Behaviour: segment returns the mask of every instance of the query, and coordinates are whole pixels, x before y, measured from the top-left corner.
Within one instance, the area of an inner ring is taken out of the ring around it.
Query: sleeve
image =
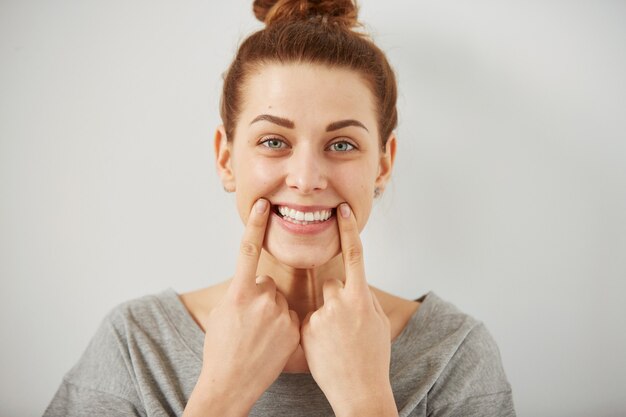
[[[498,393],[468,397],[460,401],[453,403],[444,405],[429,413],[428,416],[433,417],[516,417],[515,411],[513,406],[512,391],[504,391]]]
[[[494,340],[484,325],[480,323],[468,333],[464,341],[462,342],[428,395],[428,417],[515,417],[515,413],[511,387],[507,379],[503,368],[499,350]]]
[[[132,364],[125,341],[125,335],[114,326],[115,310],[113,310],[102,322],[79,360],[65,376],[60,386],[43,415],[45,417],[66,416],[70,417],[87,416],[91,417],[140,416],[145,416],[140,398],[137,394],[136,382],[133,377]]]
[[[117,397],[111,394],[78,386],[66,380],[64,380],[43,415],[43,417],[109,417],[144,416],[133,404],[124,398]]]

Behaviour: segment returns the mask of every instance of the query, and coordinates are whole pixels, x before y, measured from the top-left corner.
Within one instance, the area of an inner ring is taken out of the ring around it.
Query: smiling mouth
[[[332,219],[336,214],[336,208],[307,212],[300,211],[284,206],[273,205],[272,208],[273,212],[286,221],[300,225],[308,225],[324,223]]]

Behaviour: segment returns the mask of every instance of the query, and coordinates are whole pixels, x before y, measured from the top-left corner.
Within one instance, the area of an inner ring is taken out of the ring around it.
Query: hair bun
[[[318,18],[324,23],[335,23],[341,26],[348,28],[359,26],[357,18],[358,14],[358,9],[355,0],[254,0],[253,5],[253,11],[257,19],[269,26],[279,22],[300,21],[304,21]]]

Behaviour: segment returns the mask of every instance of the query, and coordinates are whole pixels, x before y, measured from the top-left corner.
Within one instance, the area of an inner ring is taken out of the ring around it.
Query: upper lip
[[[335,208],[335,206],[310,205],[303,205],[288,203],[278,202],[276,203],[271,203],[275,206],[283,206],[288,207],[297,211],[304,212],[313,212],[323,210],[331,210]]]

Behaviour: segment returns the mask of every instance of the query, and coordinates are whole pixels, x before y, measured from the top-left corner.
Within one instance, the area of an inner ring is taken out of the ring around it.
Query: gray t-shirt
[[[120,304],[106,316],[78,363],[66,374],[57,392],[44,413],[44,417],[59,416],[181,416],[199,375],[205,335],[186,309],[173,289],[169,289],[157,294],[143,297]],[[403,331],[392,343],[390,379],[400,417],[436,416],[491,417],[515,416],[511,388],[504,373],[497,345],[483,324],[430,292],[418,300],[423,302]],[[292,374],[282,373],[260,398],[250,412],[250,416],[333,416],[332,408],[310,374]]]

